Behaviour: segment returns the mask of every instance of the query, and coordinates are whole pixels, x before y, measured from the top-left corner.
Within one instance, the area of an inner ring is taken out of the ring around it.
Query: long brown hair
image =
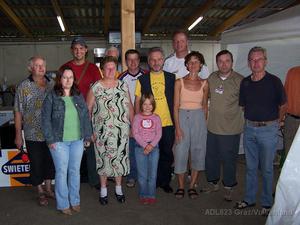
[[[79,95],[80,95],[80,92],[77,85],[76,81],[75,74],[72,68],[68,66],[64,66],[56,73],[56,77],[54,89],[55,93],[60,96],[64,96],[64,91],[61,83],[61,79],[63,75],[63,73],[67,70],[68,70],[72,71],[74,80],[70,92],[70,96]]]

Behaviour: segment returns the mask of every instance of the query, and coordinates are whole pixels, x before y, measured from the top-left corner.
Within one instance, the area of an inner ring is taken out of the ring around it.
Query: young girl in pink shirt
[[[140,109],[140,113],[136,114],[134,118],[132,128],[134,137],[137,143],[135,150],[135,154],[137,167],[139,188],[139,194],[140,200],[142,204],[152,204],[156,202],[156,185],[157,169],[159,157],[159,152],[158,143],[161,137],[162,133],[162,128],[161,121],[158,115],[154,114],[155,106],[155,102],[154,98],[152,94],[144,94],[141,96]]]

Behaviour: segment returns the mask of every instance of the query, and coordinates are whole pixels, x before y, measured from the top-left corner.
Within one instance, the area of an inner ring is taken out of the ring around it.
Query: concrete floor
[[[235,202],[242,199],[243,195],[244,179],[245,167],[244,160],[240,159],[238,163],[238,185],[234,193],[232,202],[225,202],[223,199],[223,190],[210,194],[201,193],[198,199],[194,200],[189,199],[187,195],[182,200],[177,200],[173,194],[166,194],[159,188],[157,194],[158,202],[154,205],[149,206],[141,205],[138,201],[137,188],[123,188],[127,198],[125,204],[121,204],[116,201],[113,192],[114,184],[109,182],[109,204],[105,206],[100,205],[98,201],[98,191],[85,183],[81,184],[81,212],[71,216],[67,216],[60,213],[56,209],[54,200],[50,201],[48,207],[40,207],[36,201],[36,193],[32,187],[0,188],[0,225],[48,225],[52,224],[59,225],[92,225],[96,224],[107,225],[196,225],[204,224],[223,225],[251,225],[260,225],[266,223],[266,217],[259,215],[260,211],[259,204],[254,208],[243,210],[238,210],[234,209]],[[172,185],[176,190],[176,181],[173,179]],[[278,175],[278,169],[276,169],[275,175],[276,179]],[[203,181],[203,173],[201,179]]]

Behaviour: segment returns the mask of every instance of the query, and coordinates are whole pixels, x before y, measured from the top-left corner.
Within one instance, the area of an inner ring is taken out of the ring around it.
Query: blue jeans
[[[137,167],[136,163],[135,150],[136,142],[134,138],[132,137],[130,137],[129,142],[129,152],[130,168],[130,173],[127,177],[127,180],[135,180],[136,182],[137,178]]]
[[[155,198],[156,188],[156,183],[157,171],[159,156],[159,151],[158,147],[153,148],[153,150],[147,155],[144,154],[144,149],[136,144],[135,153],[136,161],[138,176],[139,190],[139,194],[140,198]]]
[[[55,148],[50,150],[53,160],[55,167],[56,174],[55,175],[55,192],[57,204],[57,209],[60,210],[68,208],[71,206],[76,206],[80,204],[80,198],[79,194],[80,186],[80,167],[83,151],[83,140],[78,140],[76,141],[71,141],[59,142],[55,143]]]
[[[279,127],[277,122],[274,122],[266,126],[259,127],[255,127],[250,124],[246,123],[244,130],[244,137],[243,141],[245,153],[246,161],[246,191],[244,200],[249,204],[252,204],[256,202],[256,195],[258,187],[258,183],[257,170],[260,169],[261,170],[263,187],[261,195],[261,205],[264,207],[270,207],[273,203],[273,199],[272,195],[273,191],[272,187],[273,183],[273,162],[276,150],[278,139],[278,131]]]

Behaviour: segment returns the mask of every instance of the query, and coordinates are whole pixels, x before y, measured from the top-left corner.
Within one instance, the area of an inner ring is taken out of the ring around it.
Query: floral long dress
[[[129,138],[129,106],[130,102],[128,94],[128,87],[126,83],[119,81],[117,87],[111,88],[106,88],[99,82],[94,83],[91,88],[95,97],[95,102],[92,113],[92,118],[93,130],[96,136],[96,139],[94,144],[96,157],[96,168],[99,175],[110,177],[123,176],[128,175],[130,171],[129,162],[128,142]]]

